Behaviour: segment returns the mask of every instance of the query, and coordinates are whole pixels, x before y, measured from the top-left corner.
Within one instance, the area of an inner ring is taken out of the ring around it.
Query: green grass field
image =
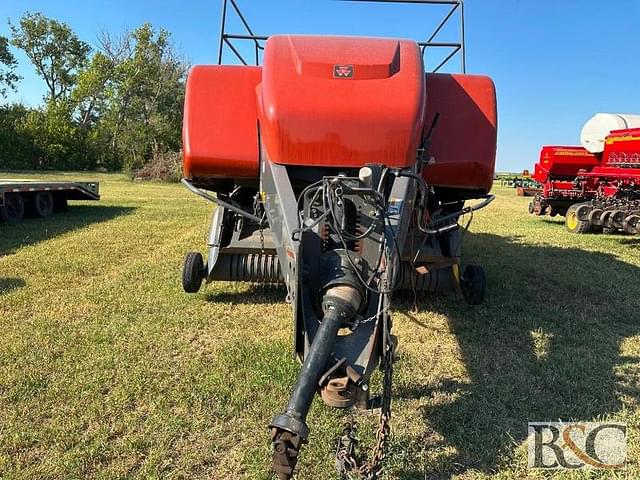
[[[102,201],[95,203],[75,203],[68,212],[46,219],[28,219],[16,225],[0,224],[0,479],[150,478],[269,479],[270,443],[266,425],[285,405],[298,367],[291,357],[290,307],[284,303],[284,291],[227,283],[212,284],[196,295],[183,294],[179,280],[184,252],[204,248],[211,207],[179,185],[129,182],[123,175],[65,175],[101,181]],[[488,279],[488,299],[482,307],[470,308],[456,293],[425,297],[415,315],[408,301],[397,303],[393,319],[400,344],[395,373],[391,447],[387,463],[389,479],[476,478],[548,478],[527,470],[525,437],[527,421],[616,419],[628,423],[629,465],[615,475],[603,471],[556,473],[553,478],[640,478],[640,239],[616,235],[570,235],[560,221],[531,217],[525,212],[528,199],[515,197],[515,190],[497,187],[498,200],[475,218],[465,242],[465,261],[484,265]],[[312,435],[301,457],[298,479],[333,479],[334,441],[340,430],[341,415],[316,401],[309,418]],[[363,443],[371,446],[376,416],[361,415],[359,422]]]

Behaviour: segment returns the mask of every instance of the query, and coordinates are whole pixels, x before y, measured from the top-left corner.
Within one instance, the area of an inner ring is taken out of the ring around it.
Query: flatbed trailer
[[[100,200],[99,182],[49,181],[0,179],[0,221],[20,221],[25,215],[36,217],[47,217],[53,213],[67,210],[67,200]]]

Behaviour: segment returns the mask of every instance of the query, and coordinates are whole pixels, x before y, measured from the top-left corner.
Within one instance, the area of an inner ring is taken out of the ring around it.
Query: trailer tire
[[[55,195],[54,196],[54,213],[62,213],[67,211],[68,209],[68,202],[67,198],[65,194],[60,193]]]
[[[205,274],[204,264],[202,255],[198,252],[190,252],[186,254],[183,270],[182,282],[183,288],[187,293],[197,293],[201,287]]]
[[[12,192],[4,194],[4,206],[0,208],[0,219],[7,222],[16,222],[20,220],[24,217],[25,209],[24,200],[21,194]]]
[[[528,212],[529,214],[533,214],[535,209],[534,204],[533,202],[530,202],[528,206]]]
[[[565,225],[568,231],[572,233],[576,233],[581,234],[589,232],[590,228],[589,221],[580,220],[577,215],[577,205],[572,205],[567,211],[565,221]]]
[[[486,278],[485,273],[482,267],[478,265],[467,265],[460,280],[460,287],[466,302],[470,305],[480,305],[484,300],[486,292]]]
[[[48,191],[41,192],[37,192],[32,198],[30,203],[30,207],[31,213],[35,216],[43,218],[50,216],[53,212],[54,206],[54,202],[53,195]]]

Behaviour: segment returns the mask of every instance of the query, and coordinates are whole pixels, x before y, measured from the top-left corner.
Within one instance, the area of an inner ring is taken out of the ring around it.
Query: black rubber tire
[[[602,213],[601,218],[601,223],[604,231],[608,233],[615,231],[615,229],[611,223],[610,220],[611,216],[613,212],[612,210],[606,210]]]
[[[66,195],[62,194],[63,193],[59,193],[55,195],[54,196],[54,213],[59,213],[66,212],[68,209],[68,201]]]
[[[640,234],[640,215],[632,214],[625,218],[623,224],[623,228],[626,233],[631,235]]]
[[[528,212],[529,214],[533,214],[535,209],[533,201],[528,204]]]
[[[460,283],[461,290],[466,302],[470,305],[479,305],[483,303],[486,293],[486,277],[483,268],[478,265],[467,265],[464,270]]]
[[[628,214],[628,212],[624,210],[615,210],[611,215],[610,220],[610,224],[615,228],[619,230],[623,230],[624,226],[623,225],[624,220]]]
[[[54,208],[54,199],[52,193],[47,191],[36,193],[32,198],[30,202],[30,207],[31,213],[35,216],[43,218],[50,216],[53,212]]]
[[[589,214],[588,220],[592,228],[597,227],[602,227],[601,214],[602,216],[603,210],[599,208],[594,208]]]
[[[583,234],[589,232],[590,228],[590,224],[589,221],[585,221],[578,219],[576,211],[579,204],[575,204],[570,207],[567,211],[565,219],[565,226],[569,232],[574,233]]]
[[[202,255],[198,252],[190,252],[186,255],[183,268],[182,285],[186,293],[197,293],[201,287],[205,274],[204,264]]]
[[[576,214],[579,220],[589,222],[589,215],[592,210],[593,210],[593,206],[589,203],[581,203],[583,204],[578,204],[576,207]]]
[[[0,207],[0,219],[7,222],[15,222],[20,221],[24,217],[25,209],[24,199],[20,193],[6,193],[4,196],[4,207]]]

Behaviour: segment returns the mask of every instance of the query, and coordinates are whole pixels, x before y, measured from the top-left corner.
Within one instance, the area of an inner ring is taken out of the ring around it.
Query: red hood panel
[[[408,166],[414,164],[424,115],[424,77],[420,50],[416,43],[411,41],[345,37],[274,36],[268,40],[265,50],[262,84],[258,92],[258,107],[262,141],[271,160],[277,163],[297,165],[358,167],[368,163],[378,163],[393,167]]]

